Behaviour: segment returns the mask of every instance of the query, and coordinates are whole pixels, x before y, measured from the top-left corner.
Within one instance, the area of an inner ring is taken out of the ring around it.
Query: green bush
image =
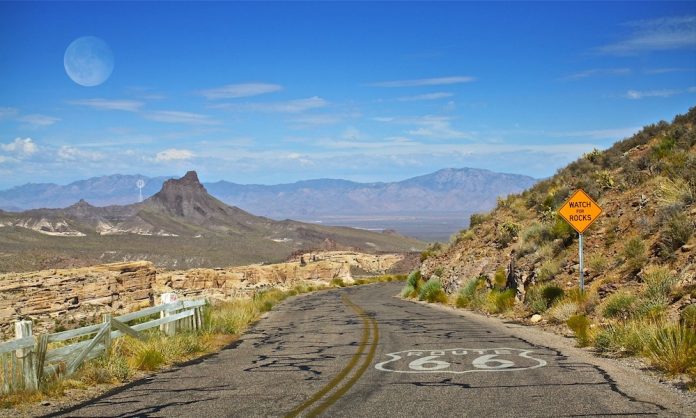
[[[482,306],[485,302],[485,286],[486,276],[480,276],[466,282],[459,292],[456,302],[456,306],[461,308],[464,307],[477,308]]]
[[[657,301],[667,303],[673,287],[677,280],[677,278],[671,274],[667,268],[658,266],[648,267],[643,275],[643,281],[647,286],[644,293],[645,297],[653,301]]]
[[[494,313],[500,313],[505,312],[513,308],[515,303],[515,298],[516,292],[514,289],[500,290],[496,290],[494,289],[488,294],[487,299],[487,307],[489,312]]]
[[[537,276],[539,281],[544,282],[553,279],[560,271],[560,263],[557,261],[552,259],[544,262],[540,267],[539,272]]]
[[[334,278],[330,281],[330,285],[334,287],[345,287],[346,285],[342,279],[340,278]]]
[[[647,355],[655,365],[671,374],[675,374],[684,373],[696,366],[696,331],[683,326],[673,325],[660,329],[648,340],[645,349]]]
[[[680,319],[683,326],[694,329],[696,329],[696,304],[692,303],[683,309],[680,313]]]
[[[550,307],[556,300],[560,300],[564,295],[564,290],[558,286],[552,284],[548,284],[543,287],[541,292],[542,296],[547,302]]]
[[[401,296],[405,298],[413,298],[417,296],[418,292],[414,287],[409,284],[408,284],[402,289],[401,294]]]
[[[551,230],[552,236],[556,239],[561,239],[566,246],[571,244],[576,237],[577,233],[570,224],[563,219],[557,216],[552,226]]]
[[[482,224],[489,219],[490,216],[487,214],[474,213],[470,217],[469,227],[472,228],[478,225]]]
[[[606,318],[621,318],[626,319],[633,313],[635,308],[636,296],[633,295],[627,292],[618,292],[609,296],[604,302],[601,309],[602,315]]]
[[[446,302],[447,298],[440,281],[437,279],[429,279],[421,288],[419,292],[419,300],[424,300],[428,302]]]
[[[640,271],[647,261],[646,250],[645,245],[639,237],[633,237],[627,241],[623,249],[622,254],[625,260],[625,264],[628,270],[633,273]]]
[[[688,242],[690,238],[694,233],[695,229],[693,220],[685,213],[678,213],[670,218],[660,236],[659,249],[660,257],[664,259],[668,259],[672,257],[675,251]]]
[[[588,266],[591,272],[595,273],[599,275],[603,274],[605,272],[608,265],[608,258],[601,254],[597,254],[592,256],[588,260]]]
[[[499,289],[503,289],[506,287],[507,281],[507,276],[504,269],[500,268],[495,272],[494,277],[494,282],[495,286]]]
[[[571,330],[575,333],[576,338],[578,342],[581,347],[587,346],[589,343],[589,328],[590,322],[585,315],[574,315],[567,320],[567,324]]]
[[[408,275],[407,280],[407,285],[411,286],[414,289],[418,289],[421,279],[421,272],[418,270],[414,270]]]
[[[671,153],[675,146],[676,142],[673,138],[669,137],[665,137],[657,144],[652,147],[651,152],[652,150],[652,155],[655,159],[659,160],[666,157]]]

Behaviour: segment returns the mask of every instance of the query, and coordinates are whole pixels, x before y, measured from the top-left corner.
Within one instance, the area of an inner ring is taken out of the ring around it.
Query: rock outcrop
[[[58,270],[49,270],[27,273],[12,273],[0,275],[0,333],[7,337],[12,335],[13,321],[20,319],[33,319],[36,323],[35,333],[70,324],[91,323],[103,313],[109,312],[120,314],[136,310],[151,305],[154,299],[153,288],[157,272],[151,262],[133,262],[109,264],[86,268]]]

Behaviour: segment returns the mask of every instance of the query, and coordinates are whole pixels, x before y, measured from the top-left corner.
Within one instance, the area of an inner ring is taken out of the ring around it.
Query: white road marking
[[[532,356],[532,350],[505,348],[475,349],[460,348],[451,349],[423,350],[419,349],[409,350],[386,354],[390,359],[376,364],[375,368],[381,371],[399,373],[448,373],[459,374],[477,372],[523,371],[539,368],[547,365],[546,361]],[[414,359],[404,360],[408,357],[417,357]]]

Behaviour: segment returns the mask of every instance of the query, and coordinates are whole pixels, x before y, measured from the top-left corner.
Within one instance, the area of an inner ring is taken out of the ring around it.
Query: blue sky
[[[473,167],[545,177],[594,147],[605,148],[644,125],[671,118],[696,104],[696,2],[514,3],[447,2],[259,3],[0,2],[0,189],[28,182],[66,182],[104,174],[180,175],[194,168],[205,182],[223,179],[241,183],[275,183],[326,177],[366,181],[391,181],[428,173],[444,167]],[[106,83],[87,88],[70,80],[63,65],[64,52],[73,39],[93,35],[105,41],[113,51],[114,69]]]

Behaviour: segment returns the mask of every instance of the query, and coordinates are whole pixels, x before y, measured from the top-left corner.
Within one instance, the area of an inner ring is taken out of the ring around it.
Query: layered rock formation
[[[49,270],[26,273],[12,273],[0,275],[0,333],[7,337],[13,334],[13,322],[19,319],[33,319],[36,323],[35,333],[69,324],[91,323],[99,320],[102,313],[110,312],[120,314],[140,309],[151,305],[154,300],[153,287],[157,272],[151,262],[135,262],[109,264],[86,268]]]

